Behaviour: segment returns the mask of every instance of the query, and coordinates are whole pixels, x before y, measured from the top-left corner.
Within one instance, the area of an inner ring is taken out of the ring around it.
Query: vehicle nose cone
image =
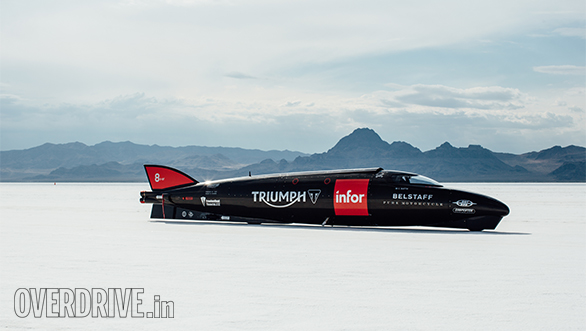
[[[509,214],[510,212],[510,210],[507,205],[495,199],[491,199],[492,201],[490,208],[494,210],[495,213],[501,216],[505,216]]]
[[[477,215],[492,215],[502,217],[507,216],[510,212],[508,206],[496,199],[488,196],[474,193],[453,191],[453,199],[456,200],[454,204],[459,207],[455,209],[475,209]]]

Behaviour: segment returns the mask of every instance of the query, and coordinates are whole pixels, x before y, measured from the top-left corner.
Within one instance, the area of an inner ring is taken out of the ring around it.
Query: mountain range
[[[371,129],[361,128],[351,133],[326,152],[311,155],[293,151],[266,151],[237,148],[192,146],[174,147],[140,145],[129,142],[104,142],[90,147],[79,142],[64,144],[46,144],[29,149],[0,152],[0,181],[146,181],[142,164],[160,164],[176,167],[199,180],[205,180],[272,173],[350,168],[377,167],[414,172],[445,182],[473,181],[482,182],[586,182],[586,148],[572,145],[565,147],[556,146],[540,151],[521,154],[499,153],[493,152],[479,145],[470,145],[464,148],[457,148],[446,142],[434,149],[425,152],[405,142],[397,141],[389,144]]]

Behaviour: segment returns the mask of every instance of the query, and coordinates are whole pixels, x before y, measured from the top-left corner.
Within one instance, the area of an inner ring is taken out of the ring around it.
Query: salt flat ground
[[[96,329],[313,330],[582,330],[586,328],[586,184],[452,184],[447,186],[490,195],[506,203],[512,210],[495,231],[474,232],[424,227],[366,228],[200,223],[170,223],[149,221],[150,206],[138,203],[139,191],[149,189],[147,184],[0,184],[0,190],[0,326],[10,329]],[[18,288],[144,288],[142,312],[151,310],[154,295],[174,302],[175,317],[171,319],[124,318],[51,318],[17,317],[14,311],[14,294]]]

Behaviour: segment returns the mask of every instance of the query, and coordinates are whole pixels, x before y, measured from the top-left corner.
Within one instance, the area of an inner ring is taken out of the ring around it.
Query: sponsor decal
[[[384,201],[381,203],[389,205],[401,205],[406,206],[404,205],[413,206],[426,206],[439,207],[443,206],[443,203],[431,202],[425,202],[399,201]]]
[[[307,202],[307,196],[314,205],[320,196],[321,190],[317,189],[311,189],[307,191],[253,191],[251,192],[254,203],[264,203],[273,208],[286,208],[298,203],[303,203]]]
[[[153,190],[162,189],[175,186],[191,184],[194,182],[187,176],[174,170],[165,167],[151,166],[145,166],[150,185]]]
[[[470,207],[474,205],[476,205],[477,204],[469,200],[459,200],[454,203],[455,204],[460,207]]]
[[[318,199],[321,192],[321,190],[317,189],[311,189],[307,191],[311,201],[314,205],[317,201],[317,199]]]
[[[474,214],[475,212],[475,210],[474,209],[462,208],[454,208],[452,209],[453,213],[466,214]]]
[[[219,207],[220,205],[220,200],[218,199],[207,199],[206,202],[206,206],[212,206]]]
[[[206,206],[217,207],[221,206],[221,203],[219,199],[208,199],[204,196],[203,196],[200,198],[203,206]]]
[[[408,194],[394,193],[393,195],[393,199],[398,200],[431,200],[433,196],[432,194]]]
[[[193,218],[194,214],[192,211],[182,211],[182,214],[181,214],[183,218],[188,218],[186,217]]]
[[[334,205],[335,215],[346,216],[369,216],[367,199],[369,179],[341,179],[336,181],[334,191]]]

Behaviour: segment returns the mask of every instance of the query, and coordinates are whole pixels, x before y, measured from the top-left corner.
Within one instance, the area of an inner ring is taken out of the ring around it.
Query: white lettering
[[[288,191],[286,192],[279,192],[279,201],[288,201],[289,197],[289,193]]]
[[[433,196],[432,194],[399,194],[395,193],[392,195],[392,199],[397,200],[431,200]]]
[[[253,202],[259,202],[264,203],[272,207],[277,208],[283,208],[288,207],[296,203],[301,202],[305,203],[307,200],[307,191],[251,191]],[[316,198],[317,201],[317,195]]]
[[[122,297],[122,290],[121,288],[117,288],[115,289],[116,299],[116,305],[118,309],[118,316],[126,319],[130,305],[131,290],[129,289],[125,289],[124,293],[124,297]]]
[[[45,288],[40,289],[39,293],[37,295],[37,289],[35,288],[31,288],[31,298],[33,309],[33,314],[35,318],[39,318],[42,317],[42,314],[44,307],[46,299],[46,295],[47,289]]]
[[[59,290],[55,288],[51,288],[47,289],[47,300],[48,300],[46,308],[46,317],[57,317],[59,316],[58,305],[57,307],[58,303]],[[56,307],[57,311],[54,310],[54,307]],[[55,295],[57,295],[57,298],[55,298]]]
[[[27,289],[23,288],[19,288],[15,293],[14,300],[14,310],[17,316],[21,318],[27,317],[30,312],[30,308],[31,300],[30,294]]]
[[[163,318],[174,318],[174,302],[172,301],[161,301],[161,313]]]
[[[74,291],[68,288],[63,288],[65,289],[60,289],[59,294],[59,317],[74,317],[75,313],[73,308],[74,300]]]
[[[144,313],[140,311],[139,312],[139,307],[142,303],[142,299],[139,298],[139,294],[145,293],[143,289],[134,289],[132,292],[132,304],[131,315],[133,318],[140,317],[140,318],[144,317]]]
[[[145,291],[140,288],[129,288],[125,289],[117,288],[95,288],[90,291],[83,288],[75,288],[75,290],[68,288],[19,288],[14,295],[14,312],[20,319],[29,316],[32,308],[34,317],[39,318],[45,317],[50,318],[79,318],[88,317],[91,313],[91,317],[114,317],[127,318],[129,311],[132,317],[144,317],[143,313],[138,310],[142,302],[139,296]],[[161,301],[161,308],[166,310],[163,315],[158,315],[155,311],[155,317],[173,317],[173,301]]]
[[[92,288],[92,306],[95,310],[92,310],[92,317],[96,318],[97,317],[108,317],[108,312],[106,307],[107,301],[107,291],[101,288]]]
[[[90,299],[91,295],[89,290],[81,288],[75,288],[75,309],[77,313],[75,317],[87,317],[91,311],[91,303]]]
[[[344,203],[342,204],[351,203],[362,203],[365,196],[365,194],[351,194],[352,190],[348,190],[345,194],[340,194],[339,191],[336,191],[335,196],[335,203]]]
[[[108,305],[108,317],[115,317],[115,307],[114,309],[115,300],[113,299],[107,299],[110,298],[114,298],[115,293],[115,289],[113,288],[108,288],[108,297],[106,298]]]
[[[299,192],[298,199],[297,197],[297,202],[301,202],[300,201],[301,198],[305,204],[306,200],[306,193],[305,191],[303,192]]]

